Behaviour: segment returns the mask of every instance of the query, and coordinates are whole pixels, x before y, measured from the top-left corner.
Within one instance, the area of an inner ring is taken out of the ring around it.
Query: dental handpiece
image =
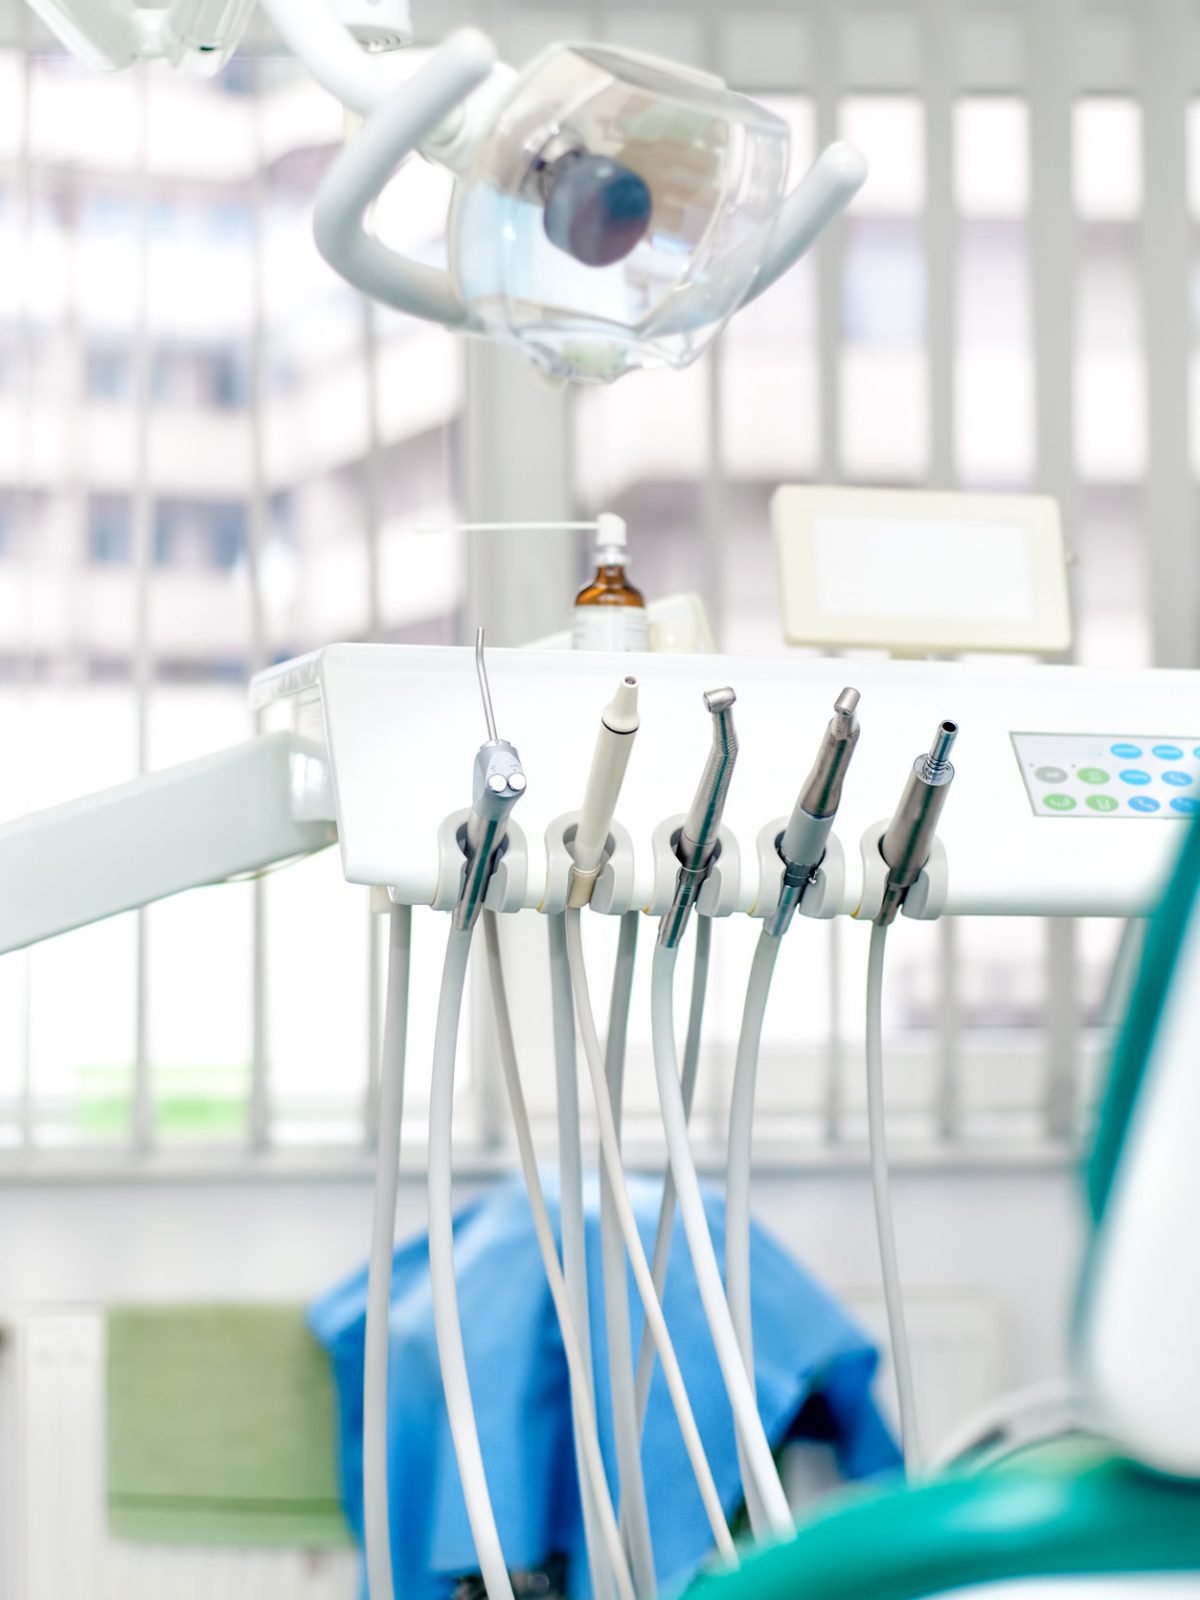
[[[568,887],[568,906],[581,907],[589,902],[603,864],[613,817],[639,725],[637,677],[627,674],[621,681],[612,699],[603,711],[587,785],[572,847],[573,862]]]
[[[958,732],[958,724],[946,719],[940,723],[928,752],[916,758],[900,802],[880,842],[879,849],[889,869],[882,904],[875,920],[878,925],[887,926],[893,922],[908,892],[929,860],[937,827],[955,772],[949,756]]]
[[[837,697],[815,763],[798,796],[790,817],[777,845],[784,864],[784,875],[777,905],[764,922],[764,932],[778,939],[787,931],[812,876],[822,862],[840,802],[845,777],[861,731],[855,714],[860,698],[858,689],[846,686]]]
[[[453,925],[461,930],[473,928],[482,910],[488,883],[506,840],[509,814],[526,789],[526,778],[515,746],[498,738],[483,652],[484,634],[482,627],[476,634],[475,659],[488,736],[478,750],[474,764],[472,802],[463,840],[466,863],[462,886],[452,916]]]
[[[693,907],[716,854],[724,808],[738,752],[738,743],[731,711],[737,697],[732,688],[721,688],[706,692],[703,701],[712,718],[712,746],[691,807],[684,820],[675,852],[680,863],[672,905],[660,924],[659,943],[669,949],[679,945]]]

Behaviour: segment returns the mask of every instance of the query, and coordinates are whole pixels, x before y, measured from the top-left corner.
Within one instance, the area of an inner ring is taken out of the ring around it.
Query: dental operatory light
[[[796,261],[862,185],[866,165],[856,148],[839,143],[828,146],[799,185],[786,192],[791,140],[785,121],[707,73],[610,45],[558,42],[518,72],[497,61],[491,40],[472,28],[451,35],[413,76],[399,80],[359,46],[378,51],[409,37],[405,0],[378,0],[379,21],[365,0],[262,0],[284,42],[323,86],[364,119],[321,181],[313,219],[317,247],[337,272],[368,296],[418,318],[517,346],[539,369],[557,380],[602,383],[643,367],[686,367],[702,353],[735,311],[762,292]],[[176,0],[159,11],[118,0],[30,0],[44,21],[73,52],[100,69],[121,68],[145,56],[163,57],[185,70],[208,73],[225,64],[246,28],[255,0]],[[451,169],[457,180],[450,210],[446,268],[413,261],[387,247],[369,230],[371,207],[406,159],[414,153]]]

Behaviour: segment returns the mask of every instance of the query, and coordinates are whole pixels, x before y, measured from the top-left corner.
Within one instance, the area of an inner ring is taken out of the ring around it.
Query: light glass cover
[[[595,45],[558,44],[540,55],[522,73],[479,143],[456,191],[451,221],[450,260],[461,293],[479,330],[518,343],[543,370],[579,381],[607,382],[637,367],[689,364],[704,349],[748,292],[769,245],[789,166],[789,135],[785,122],[708,76],[630,52]]]

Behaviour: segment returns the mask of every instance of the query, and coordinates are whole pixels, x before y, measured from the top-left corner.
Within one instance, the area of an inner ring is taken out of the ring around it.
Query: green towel
[[[337,1490],[335,1397],[327,1358],[310,1334],[300,1306],[118,1307],[108,1315],[108,1505],[110,1529],[116,1537],[149,1542],[324,1547],[351,1543]]]

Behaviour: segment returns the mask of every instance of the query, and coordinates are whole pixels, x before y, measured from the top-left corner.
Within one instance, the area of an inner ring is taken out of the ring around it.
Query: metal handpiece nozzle
[[[929,860],[938,824],[955,772],[949,757],[959,730],[956,722],[945,720],[939,724],[928,752],[916,758],[900,802],[880,842],[880,851],[889,870],[882,903],[875,922],[886,927],[894,920],[908,892]]]
[[[474,761],[471,809],[461,839],[466,860],[462,884],[452,916],[453,925],[460,929],[473,928],[482,910],[488,883],[507,839],[509,815],[526,788],[526,778],[515,746],[497,737],[483,654],[483,629],[479,629],[476,638],[475,657],[489,738],[480,746]]]
[[[772,937],[781,938],[790,925],[807,885],[822,861],[840,802],[846,774],[861,732],[856,714],[860,691],[848,686],[838,695],[815,762],[804,784],[777,847],[784,864],[784,876],[777,905],[764,921],[764,930]]]
[[[681,828],[676,850],[680,866],[672,905],[660,924],[659,943],[669,948],[679,945],[692,909],[715,856],[725,804],[739,748],[731,710],[737,698],[733,689],[726,687],[705,692],[704,703],[712,719],[712,744],[697,791]]]

